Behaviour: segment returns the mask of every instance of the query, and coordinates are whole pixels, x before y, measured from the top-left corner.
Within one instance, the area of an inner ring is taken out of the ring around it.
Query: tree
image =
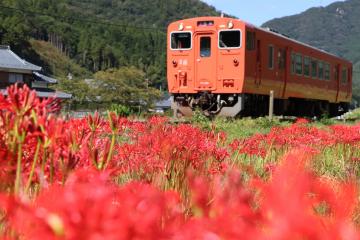
[[[79,80],[75,79],[73,80],[61,79],[58,84],[57,88],[73,95],[73,99],[72,100],[76,103],[80,105],[82,105],[86,104],[90,102],[94,102],[96,100],[96,96],[91,86],[83,80]]]
[[[160,92],[156,89],[149,86],[149,80],[145,78],[145,74],[140,70],[134,67],[122,67],[118,69],[111,69],[104,71],[97,72],[94,76],[95,80],[96,90],[97,95],[99,96],[102,102],[115,103],[124,105],[129,106],[137,106],[142,105],[147,106],[151,105],[154,101],[160,97]]]

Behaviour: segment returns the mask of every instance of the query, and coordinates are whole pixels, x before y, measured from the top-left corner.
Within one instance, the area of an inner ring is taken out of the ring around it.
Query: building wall
[[[8,86],[9,85],[8,81],[9,77],[9,74],[6,72],[1,72],[0,70],[0,88],[4,88]]]
[[[4,72],[0,71],[0,88],[4,88],[8,87],[11,83],[9,81],[9,72]],[[23,83],[27,84],[30,88],[31,87],[31,83],[33,80],[33,79],[32,75],[28,74],[22,74],[23,76]],[[18,72],[17,74],[19,74]]]

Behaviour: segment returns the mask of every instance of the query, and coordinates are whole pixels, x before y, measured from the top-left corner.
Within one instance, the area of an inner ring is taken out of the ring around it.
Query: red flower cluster
[[[44,185],[55,182],[64,183],[71,172],[75,169],[90,167],[100,170],[110,169],[113,174],[130,174],[137,172],[140,177],[150,179],[155,173],[176,174],[180,172],[184,177],[188,167],[204,173],[221,172],[224,168],[223,160],[228,156],[226,149],[218,147],[220,140],[212,133],[204,132],[197,128],[185,124],[174,126],[167,123],[168,119],[155,117],[146,122],[131,122],[112,113],[108,114],[107,119],[96,114],[83,119],[72,119],[66,120],[52,114],[58,109],[53,100],[40,100],[27,87],[21,88],[14,86],[8,89],[9,97],[1,96],[0,101],[4,109],[0,114],[0,147],[1,165],[0,176],[3,188],[14,187],[15,192],[19,192],[22,188],[27,192],[34,183]]]
[[[360,138],[360,124],[352,126],[336,125],[321,129],[313,126],[308,125],[306,121],[299,121],[289,127],[275,127],[267,134],[257,134],[249,138],[240,140],[236,140],[230,145],[233,149],[245,154],[254,155],[265,157],[269,150],[273,149],[284,149],[305,148],[311,151],[316,151],[339,144],[346,144],[358,147]]]
[[[237,172],[230,173],[227,177],[218,177],[210,182],[201,177],[193,176],[189,179],[192,192],[192,208],[188,210],[184,209],[176,192],[163,192],[147,184],[129,183],[122,187],[111,183],[108,174],[92,170],[82,170],[72,174],[65,186],[54,185],[44,191],[32,202],[26,202],[13,197],[1,196],[0,207],[5,210],[5,219],[3,223],[9,236],[20,236],[25,239],[196,239],[359,239],[359,234],[351,220],[357,205],[357,191],[355,185],[327,181],[316,177],[305,168],[306,156],[296,152],[287,156],[275,170],[273,176],[268,182],[256,179],[245,183]]]
[[[270,176],[267,180],[250,177],[235,169],[228,169],[233,165],[223,133],[207,132],[187,124],[171,125],[166,118],[154,117],[145,122],[130,121],[110,112],[106,118],[95,114],[83,119],[64,119],[54,114],[59,110],[56,100],[40,100],[27,87],[21,88],[15,86],[8,89],[8,97],[0,95],[0,185],[0,238],[15,239],[241,239],[359,239],[360,235],[353,219],[358,217],[358,197],[357,184],[350,182],[346,183],[315,176],[307,167],[312,151],[293,151],[279,162],[266,166]],[[245,140],[234,142],[231,146],[243,153],[265,156],[270,148],[303,149],[319,149],[340,144],[357,147],[360,139],[360,126],[335,126],[325,129],[312,128],[302,120],[290,127],[273,129],[269,134],[257,135]]]
[[[214,134],[210,132],[204,132],[199,129],[189,125],[181,124],[177,126],[172,126],[168,124],[153,124],[153,121],[158,119],[152,118],[149,123],[138,125],[133,127],[131,137],[126,144],[118,146],[117,151],[119,155],[116,158],[116,162],[123,172],[134,172],[152,173],[160,172],[170,174],[174,172],[182,171],[190,167],[193,169],[201,171],[207,170],[222,171],[224,166],[221,164],[228,155],[227,149],[219,147],[218,140]]]
[[[138,183],[132,183],[122,187],[118,187],[110,182],[107,174],[94,171],[81,170],[72,175],[65,186],[54,185],[40,193],[34,202],[25,202],[18,199],[2,197],[2,205],[5,209],[9,235],[16,231],[17,235],[27,239],[133,239],[169,239],[177,223],[183,219],[178,208],[179,200],[176,194],[169,192],[163,193],[151,186]]]

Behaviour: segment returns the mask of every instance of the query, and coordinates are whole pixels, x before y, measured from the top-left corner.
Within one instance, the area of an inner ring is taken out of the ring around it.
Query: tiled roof
[[[53,97],[59,99],[70,99],[72,98],[72,94],[70,94],[63,92],[59,91],[49,92],[38,90],[36,90],[37,96],[41,98],[48,98]]]
[[[168,97],[164,99],[156,102],[155,105],[156,108],[170,108],[171,106],[171,99],[172,98]]]
[[[53,78],[49,77],[39,73],[40,72],[33,72],[34,76],[35,74],[35,79],[39,81],[45,82],[53,84],[56,84],[57,82],[57,80]]]
[[[26,61],[22,59],[13,52],[11,51],[10,47],[6,46],[0,46],[0,68],[3,68],[13,70],[20,70],[37,71],[41,71],[41,67],[37,66]]]

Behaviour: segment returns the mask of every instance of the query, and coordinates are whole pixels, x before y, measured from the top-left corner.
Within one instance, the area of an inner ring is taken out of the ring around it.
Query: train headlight
[[[228,28],[231,29],[235,26],[234,25],[232,21],[231,20],[228,24]]]
[[[181,23],[178,28],[179,31],[181,31],[185,28],[184,27],[183,23]]]
[[[235,66],[238,66],[239,65],[239,61],[236,59],[234,59],[233,62]]]

